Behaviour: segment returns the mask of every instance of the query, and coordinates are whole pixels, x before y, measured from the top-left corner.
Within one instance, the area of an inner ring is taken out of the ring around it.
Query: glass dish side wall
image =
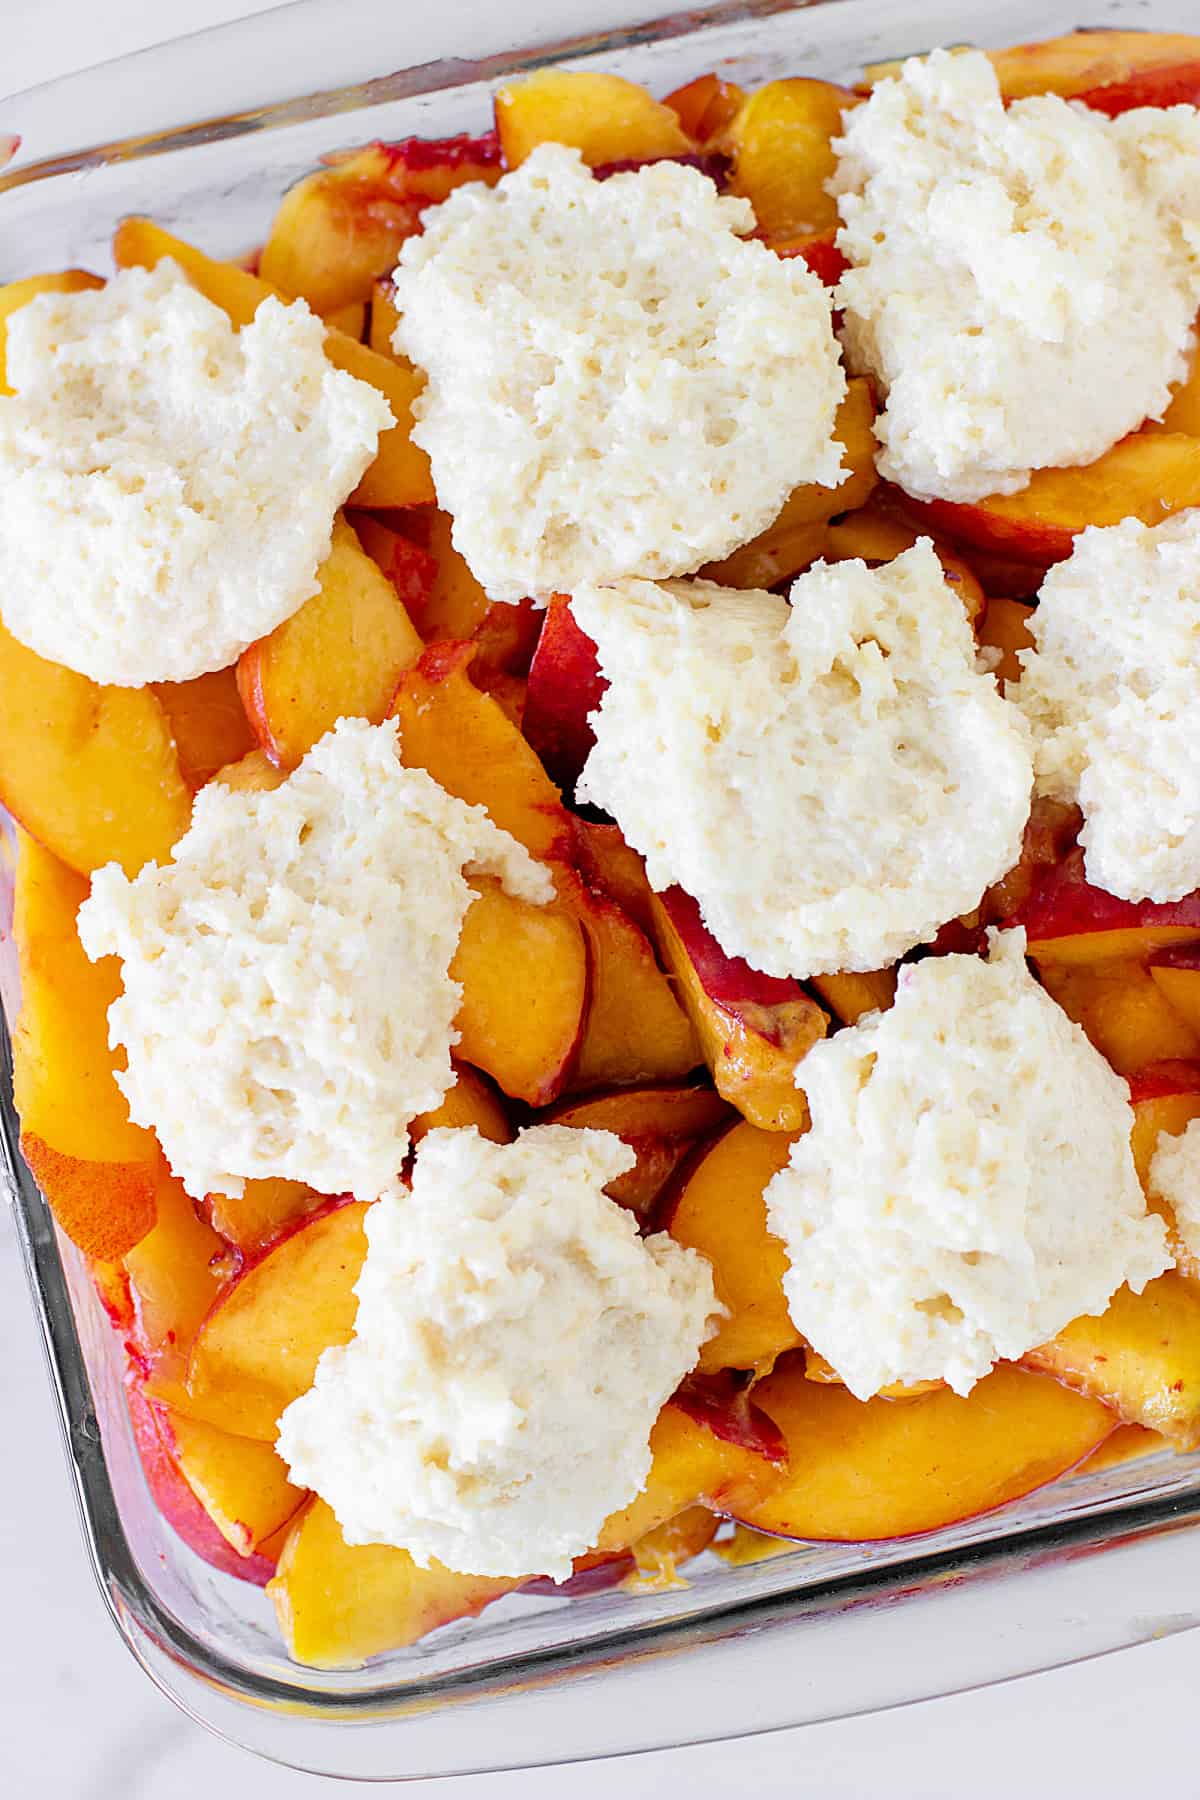
[[[1064,1661],[1200,1622],[1200,1606],[1180,1612],[1178,1595],[1199,1593],[1200,1535],[1182,1529],[1200,1514],[1200,1458],[1162,1459],[1068,1482],[997,1514],[917,1541],[804,1548],[741,1570],[706,1557],[687,1591],[651,1597],[611,1593],[572,1603],[517,1598],[359,1671],[299,1670],[283,1656],[265,1596],[207,1568],[172,1535],[146,1491],[122,1395],[121,1353],[78,1256],[55,1238],[44,1203],[19,1158],[7,1069],[1,1071],[5,1168],[58,1397],[77,1492],[97,1574],[124,1636],[156,1680],[196,1716],[251,1748],[322,1772],[384,1777],[518,1766],[744,1733],[884,1706]],[[488,66],[474,70],[459,57],[338,92],[332,79],[358,79],[397,55],[379,44],[374,0],[306,1],[3,104],[0,127],[23,132],[25,156],[58,151],[63,117],[112,133],[110,96],[152,94],[159,121],[178,119],[164,137],[60,156],[50,169],[22,160],[0,175],[0,280],[70,263],[106,269],[111,228],[126,212],[145,211],[217,253],[239,253],[260,239],[282,191],[329,149],[379,136],[443,133],[485,125],[493,82],[510,69],[560,59],[614,69],[663,92],[712,66],[748,83],[795,71],[845,77],[869,61],[968,37],[1007,43],[1074,27],[1076,7],[1015,0],[977,22],[965,0],[820,0],[808,5],[731,5],[700,27],[686,19],[529,55],[505,50],[488,7],[459,8],[440,48],[449,56],[472,42],[468,9],[490,34]],[[1091,8],[1091,23],[1182,29],[1181,4],[1104,0]],[[250,89],[264,106],[224,123],[219,117],[232,63],[245,90],[245,45],[262,59]],[[532,36],[542,13],[530,2],[505,9],[512,42]],[[11,954],[0,960],[5,1019],[16,1018]],[[599,1],[593,12],[598,28],[616,13]],[[322,92],[297,100],[305,81]],[[135,108],[120,124],[146,123]]]

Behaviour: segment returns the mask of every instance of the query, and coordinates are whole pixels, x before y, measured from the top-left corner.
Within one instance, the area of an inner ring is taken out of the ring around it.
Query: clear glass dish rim
[[[317,1692],[306,1684],[303,1665],[287,1681],[246,1670],[199,1639],[163,1605],[138,1568],[112,1486],[56,1228],[19,1148],[19,1123],[12,1100],[12,1056],[9,1019],[0,1005],[0,1159],[56,1398],[89,1560],[119,1633],[160,1686],[161,1678],[138,1651],[125,1611],[169,1662],[227,1698],[324,1722],[398,1720],[449,1700],[504,1697],[542,1678],[589,1673],[619,1656],[717,1641],[733,1628],[815,1613],[836,1614],[954,1580],[1033,1568],[1085,1552],[1174,1532],[1200,1521],[1200,1469],[1190,1487],[1157,1495],[1107,1498],[1073,1516],[1012,1529],[965,1546],[923,1549],[918,1538],[903,1558],[876,1568],[815,1581],[755,1597],[714,1601],[684,1621],[613,1628],[582,1643],[522,1652],[483,1665],[353,1692]],[[565,61],[697,34],[707,27],[838,5],[841,0],[720,0],[705,8],[670,13],[647,23],[489,55],[477,61],[447,57],[373,80],[330,88],[240,111],[73,150],[0,171],[0,193],[62,175],[355,112],[364,107]],[[12,102],[40,98],[94,73],[93,68],[8,98]],[[116,68],[190,43],[181,37],[100,67]],[[308,10],[309,0],[286,0],[248,23]],[[213,40],[228,36],[240,21],[193,35]]]

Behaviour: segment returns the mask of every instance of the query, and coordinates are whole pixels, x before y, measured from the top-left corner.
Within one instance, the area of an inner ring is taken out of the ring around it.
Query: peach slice
[[[457,1054],[491,1076],[506,1095],[535,1106],[548,1104],[562,1092],[569,1078],[584,1028],[588,990],[588,957],[581,926],[562,905],[534,906],[508,895],[496,882],[481,878],[474,883],[478,896],[468,911],[450,973],[462,986],[463,996],[456,1022],[459,1035]]]
[[[666,966],[676,979],[678,993],[694,1025],[717,1091],[753,1124],[767,1131],[795,1132],[808,1126],[807,1104],[794,1079],[796,1065],[826,1031],[826,1014],[798,982],[765,976],[751,969],[742,959],[727,957],[703,924],[697,904],[679,888],[653,897],[656,942]]]
[[[500,87],[495,96],[495,119],[505,167],[515,169],[540,144],[550,141],[577,148],[588,165],[686,155],[693,147],[672,108],[655,100],[644,88],[613,74],[546,68]]]
[[[1200,945],[1181,943],[1153,951],[1148,964],[1151,977],[1171,1007],[1194,1032],[1200,1033]]]
[[[997,73],[1002,95],[1007,101],[1047,92],[1075,98],[1095,88],[1126,80],[1139,72],[1194,61],[1200,53],[1200,41],[1195,36],[1136,30],[1125,31],[1087,28],[1048,40],[986,51]],[[865,86],[898,72],[902,64],[892,61],[867,66]]]
[[[435,1563],[425,1570],[416,1565],[406,1551],[387,1545],[348,1546],[331,1508],[314,1495],[292,1526],[268,1588],[288,1652],[298,1662],[317,1668],[357,1667],[373,1656],[412,1644],[444,1623],[477,1616],[490,1602],[521,1585],[517,1581],[460,1574]]]
[[[408,534],[423,533],[420,540],[433,562],[433,579],[417,620],[421,633],[429,643],[473,638],[487,616],[492,604],[453,542],[451,517],[434,508],[418,518],[413,514],[403,527]]]
[[[394,334],[399,321],[399,311],[395,301],[392,280],[388,277],[375,282],[372,289],[367,341],[371,349],[385,358],[403,361],[394,349]]]
[[[320,1355],[326,1348],[350,1341],[358,1305],[353,1290],[366,1253],[365,1204],[332,1202],[327,1209],[303,1220],[226,1286],[200,1326],[191,1348],[187,1373],[187,1412],[241,1436],[275,1443],[277,1421],[286,1407],[311,1387]]]
[[[718,1527],[717,1517],[703,1506],[694,1506],[648,1532],[631,1547],[636,1571],[626,1579],[627,1590],[635,1592],[661,1592],[688,1585],[679,1575],[680,1568],[700,1554],[710,1545]]]
[[[833,516],[864,505],[876,484],[874,421],[875,409],[872,387],[866,377],[852,377],[835,419],[835,434],[843,446],[844,472],[837,486],[827,488],[810,482],[793,490],[773,524],[720,562],[710,563],[702,572],[707,579],[736,588],[769,588],[809,566],[825,550],[827,521]]]
[[[575,622],[567,595],[554,595],[548,604],[530,670],[524,722],[525,734],[553,779],[564,787],[573,787],[596,740],[589,719],[598,708],[608,684],[600,671],[596,644]]]
[[[525,1586],[544,1593],[546,1583],[458,1574],[436,1564],[420,1570],[405,1550],[381,1545],[348,1547],[331,1509],[315,1495],[296,1518],[270,1589],[288,1651],[296,1660],[319,1667],[356,1666],[374,1655],[411,1644],[443,1623],[476,1615],[492,1600]],[[645,1487],[630,1506],[607,1520],[595,1552],[577,1561],[585,1579],[595,1570],[603,1586],[626,1571],[619,1554],[702,1501],[711,1511],[747,1503],[780,1479],[783,1450],[778,1431],[741,1395],[720,1391],[692,1394],[686,1384],[661,1413],[651,1433],[652,1463]],[[549,1592],[577,1591],[578,1576]]]
[[[177,751],[181,776],[190,790],[198,790],[223,767],[240,759],[254,748],[255,738],[238,690],[236,669],[228,668],[178,683],[169,682],[155,683],[152,689],[163,707]]]
[[[1027,1354],[1025,1366],[1050,1373],[1070,1388],[1107,1404],[1123,1422],[1138,1424],[1161,1433],[1182,1449],[1200,1446],[1200,1285],[1178,1271],[1168,1271],[1135,1295],[1126,1286],[1119,1289],[1101,1316],[1078,1318],[1049,1343]]]
[[[645,1486],[633,1502],[608,1518],[595,1545],[601,1553],[624,1549],[692,1505],[702,1504],[715,1513],[737,1516],[781,1483],[788,1456],[781,1432],[735,1376],[703,1375],[688,1378],[660,1413],[650,1434],[652,1462]]]
[[[390,405],[397,424],[380,435],[376,456],[354,492],[357,504],[367,507],[405,507],[435,499],[428,457],[411,441],[412,405],[422,381],[410,364],[393,357],[385,357],[335,329],[328,331],[324,348],[331,363],[378,389]],[[210,257],[144,218],[130,217],[121,222],[114,236],[113,253],[117,268],[134,266],[153,267],[166,256],[174,259],[197,288],[228,314],[238,329],[252,318],[262,300],[276,291],[269,283],[248,271]]]
[[[678,1169],[693,1152],[699,1141],[732,1122],[732,1109],[709,1087],[647,1087],[621,1089],[562,1102],[544,1116],[544,1121],[580,1129],[610,1130],[634,1150],[638,1160],[634,1168],[607,1185],[606,1193],[646,1221]]]
[[[776,254],[784,258],[799,256],[827,287],[835,288],[849,265],[836,244],[836,232],[831,229],[823,232],[803,234],[797,237],[775,241],[771,246]],[[835,328],[841,315],[835,310]]]
[[[1008,921],[1026,928],[1029,952],[1043,969],[1052,963],[1092,963],[1114,959],[1143,957],[1166,946],[1200,941],[1200,892],[1171,903],[1125,902],[1088,883],[1084,874],[1083,853],[1076,849],[1037,876],[1027,899]]]
[[[107,1011],[120,992],[120,972],[112,958],[93,963],[84,954],[76,933],[76,914],[88,890],[87,882],[23,832],[19,836],[13,927],[21,985],[21,1008],[13,1034],[14,1101],[21,1120],[21,1148],[62,1229],[89,1257],[112,1262],[140,1241],[154,1224],[158,1149],[153,1135],[130,1122],[127,1105],[114,1079],[114,1056],[108,1045]]]
[[[259,1178],[246,1181],[243,1194],[236,1199],[213,1193],[206,1197],[203,1210],[210,1225],[242,1259],[256,1258],[282,1235],[328,1204],[328,1197],[316,1193],[304,1183],[284,1178]]]
[[[1038,967],[1043,985],[1070,1017],[1084,1029],[1092,1043],[1120,1074],[1130,1075],[1147,1064],[1200,1056],[1200,1038],[1170,1005],[1140,959],[1120,958],[1100,963],[1065,963],[1050,961]]]
[[[226,765],[217,771],[213,778],[234,791],[241,792],[252,792],[271,791],[279,787],[286,778],[285,772],[276,767],[261,750],[252,750],[235,762]]]
[[[995,597],[987,600],[983,616],[977,623],[977,638],[980,645],[1000,651],[1000,658],[994,672],[1001,683],[1017,682],[1023,669],[1018,659],[1018,652],[1035,648],[1031,625],[1034,608],[1015,599]]]
[[[362,548],[387,578],[397,593],[411,621],[423,637],[428,635],[425,629],[425,614],[438,577],[438,565],[432,554],[409,536],[384,524],[375,515],[356,511],[347,518]]]
[[[760,232],[768,244],[830,229],[838,224],[837,205],[825,188],[836,167],[832,141],[841,134],[844,109],[858,104],[858,97],[849,90],[811,77],[771,81],[748,96],[730,122],[720,142],[733,156],[731,189],[751,200]]]
[[[165,1409],[149,1400],[135,1379],[126,1381],[126,1397],[138,1453],[152,1497],[165,1520],[189,1548],[217,1570],[264,1587],[273,1575],[275,1565],[268,1555],[261,1552],[243,1556],[227,1540],[181,1474],[176,1458],[174,1440],[164,1418]]]
[[[901,1403],[878,1399],[863,1403],[839,1386],[805,1380],[802,1352],[788,1357],[755,1390],[756,1400],[780,1426],[787,1440],[790,1468],[785,1481],[737,1517],[756,1530],[801,1540],[848,1541],[895,1538],[935,1530],[1006,1504],[1063,1475],[1096,1450],[1113,1429],[1116,1420],[1106,1406],[1024,1369],[1000,1364],[964,1398],[944,1389]]]
[[[425,768],[447,791],[468,802],[482,805],[497,825],[506,830],[540,860],[570,859],[573,853],[573,828],[558,791],[530,746],[496,702],[472,683],[469,671],[477,650],[471,643],[434,644],[402,675],[390,712],[401,724],[401,757],[407,765]]]
[[[1159,1433],[1137,1425],[1118,1425],[1107,1440],[1077,1468],[1076,1473],[1090,1475],[1172,1449],[1170,1442]]]
[[[673,1198],[664,1221],[673,1239],[702,1253],[711,1264],[717,1296],[729,1310],[716,1335],[702,1347],[699,1367],[706,1371],[728,1368],[762,1371],[771,1367],[777,1357],[803,1342],[789,1315],[782,1283],[789,1263],[783,1244],[769,1231],[764,1195],[768,1182],[787,1164],[794,1136],[776,1131],[765,1132],[744,1121],[727,1130],[692,1169]]]
[[[646,875],[644,861],[626,842],[618,826],[613,823],[580,819],[576,819],[576,845],[578,865],[583,878],[594,892],[616,902],[648,937],[653,937],[652,895]]]
[[[11,315],[42,293],[72,293],[104,286],[101,278],[77,268],[61,272],[44,274],[13,281],[0,287],[0,395],[12,395],[13,389],[8,385],[6,371],[6,352],[7,322]]]
[[[514,1131],[502,1102],[490,1084],[474,1069],[459,1063],[454,1069],[454,1082],[437,1108],[415,1119],[410,1128],[410,1138],[415,1145],[431,1130],[475,1127],[483,1137],[500,1144],[513,1141]]]
[[[189,1407],[185,1386],[189,1355],[199,1329],[224,1288],[235,1261],[228,1248],[163,1162],[159,1167],[156,1191],[156,1217],[153,1229],[125,1255],[125,1266],[134,1316],[125,1347],[152,1397],[183,1409]]]
[[[1146,107],[1170,107],[1182,104],[1194,106],[1200,103],[1200,39],[1193,39],[1193,55],[1190,61],[1138,71],[1123,79],[1113,80],[1075,95],[1079,102],[1113,117],[1132,109]]]
[[[363,548],[349,525],[339,518],[334,524],[330,552],[318,570],[319,590],[275,630],[249,647],[238,661],[237,686],[261,747],[277,766],[292,769],[340,718],[363,717],[375,725],[386,717],[400,675],[419,657],[423,644],[395,588]]]
[[[812,977],[811,984],[837,1020],[846,1025],[854,1025],[867,1013],[889,1009],[895,997],[897,982],[896,969],[888,969],[880,971],[834,973]]]
[[[877,499],[873,495],[866,505],[831,524],[828,528],[825,553],[828,562],[856,558],[874,564],[890,562],[918,541],[923,532],[885,497]],[[959,594],[969,618],[975,623],[983,611],[986,602],[983,589],[970,565],[943,540],[934,543],[947,582]]]
[[[1200,53],[1200,39],[1192,35],[1133,31],[1085,30],[1048,40],[989,52],[1006,100],[1046,92],[1079,99],[1116,83],[1125,83],[1138,76],[1195,62]],[[1164,104],[1145,100],[1139,104]]]
[[[1134,1111],[1131,1145],[1135,1165],[1150,1208],[1166,1220],[1177,1270],[1194,1281],[1200,1281],[1200,1259],[1180,1238],[1171,1207],[1154,1192],[1150,1179],[1150,1166],[1162,1135],[1177,1136],[1183,1133],[1192,1119],[1200,1116],[1200,1061],[1174,1060],[1143,1066],[1130,1077],[1130,1095]]]
[[[376,278],[391,273],[404,240],[419,231],[422,207],[445,198],[453,187],[468,181],[496,181],[500,174],[498,144],[494,135],[374,144],[335,160],[298,182],[284,195],[259,260],[260,277],[287,295],[303,297],[322,315],[369,298]]]
[[[577,1091],[608,1086],[677,1081],[703,1061],[697,1034],[660,967],[647,937],[614,901],[591,894],[581,883],[573,887],[571,903],[589,944],[591,980],[587,1019],[570,1083]]]
[[[663,103],[675,113],[684,132],[692,143],[704,148],[721,138],[746,99],[745,91],[734,83],[719,77],[713,72],[696,78],[665,96]]]
[[[164,1406],[158,1406],[158,1424],[164,1444],[182,1476],[224,1539],[242,1557],[252,1556],[293,1517],[306,1497],[306,1491],[291,1484],[287,1467],[271,1445],[238,1436]]]
[[[150,690],[102,686],[25,648],[0,625],[0,689],[5,697],[0,713],[0,800],[34,838],[82,875],[115,859],[131,877],[149,860],[164,861],[190,821],[191,800],[164,707]]]
[[[1017,493],[968,504],[935,500],[910,502],[917,515],[954,539],[1008,556],[1045,565],[1069,556],[1075,535],[1090,525],[1110,525],[1132,516],[1151,526],[1181,510],[1200,504],[1200,439],[1182,434],[1142,430],[1123,439],[1096,461],[1086,466],[1036,470],[1027,486]]]
[[[926,1394],[943,1390],[946,1385],[942,1380],[935,1378],[908,1383],[899,1382],[886,1384],[878,1390],[877,1398],[903,1402]],[[804,1375],[806,1379],[822,1384],[846,1387],[843,1378],[828,1359],[808,1346],[805,1351]]]

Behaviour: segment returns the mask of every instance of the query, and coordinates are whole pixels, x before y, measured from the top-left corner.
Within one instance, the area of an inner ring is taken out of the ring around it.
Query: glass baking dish
[[[1004,1510],[924,1537],[861,1545],[806,1545],[752,1566],[731,1567],[710,1554],[689,1568],[689,1586],[661,1594],[604,1593],[570,1601],[519,1596],[357,1671],[313,1672],[286,1660],[263,1594],[214,1571],[183,1546],[151,1503],[122,1395],[122,1355],[77,1254],[59,1236],[17,1148],[8,1034],[17,1000],[11,941],[11,841],[0,830],[0,1117],[3,1165],[54,1386],[87,1543],[104,1598],[126,1643],[159,1686],[197,1719],[258,1753],[316,1772],[379,1779],[541,1764],[747,1734],[881,1708],[1095,1655],[1200,1623],[1200,1454],[1158,1458],[1064,1481]],[[955,41],[1019,42],[1088,24],[1184,30],[1190,7],[1176,0],[999,0],[984,13],[968,0],[747,0],[646,20],[654,0],[513,0],[499,9],[482,0],[384,26],[376,0],[303,0],[258,17],[166,45],[4,101],[0,128],[20,136],[16,158],[0,176],[0,281],[73,263],[105,270],[115,221],[142,210],[217,254],[241,253],[258,241],[283,190],[328,150],[374,138],[483,128],[498,77],[550,61],[611,68],[663,92],[712,67],[744,83],[792,72],[851,77],[866,62]]]

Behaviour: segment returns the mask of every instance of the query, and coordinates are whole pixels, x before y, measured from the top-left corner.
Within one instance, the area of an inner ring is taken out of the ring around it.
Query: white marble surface
[[[699,1800],[755,1794],[813,1800],[891,1796],[912,1800],[1011,1800],[1015,1794],[1118,1800],[1145,1790],[1200,1797],[1200,1766],[1189,1747],[1200,1671],[1200,1634],[1192,1633],[1077,1667],[946,1701],[760,1740],[516,1775],[464,1779],[452,1791],[469,1800],[605,1800],[617,1789],[625,1800],[684,1792]],[[193,1727],[154,1691],[116,1639],[86,1565],[50,1407],[49,1391],[9,1223],[0,1216],[0,1353],[8,1469],[0,1517],[0,1791],[18,1800],[255,1800],[289,1800],[350,1787],[264,1765]],[[228,0],[0,0],[0,83],[8,92],[157,40],[265,7]],[[586,18],[587,0],[557,0],[558,11]],[[392,26],[409,0],[380,0]],[[408,1791],[433,1794],[433,1783],[417,1783]],[[964,21],[978,0],[963,0]]]

